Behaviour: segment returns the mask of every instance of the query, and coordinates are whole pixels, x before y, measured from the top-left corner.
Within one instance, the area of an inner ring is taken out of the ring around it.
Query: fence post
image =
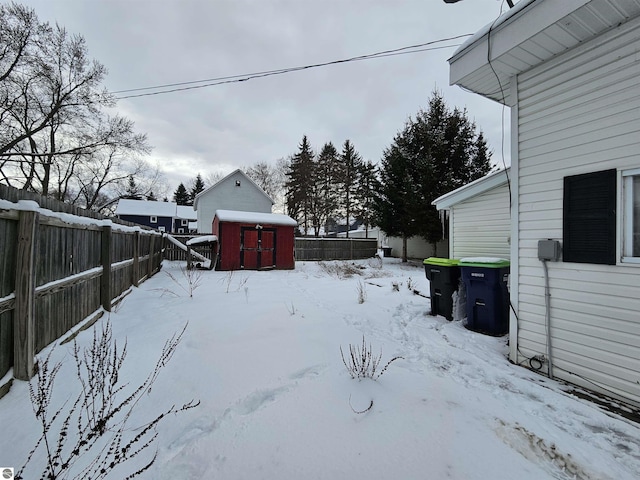
[[[139,263],[139,252],[140,236],[140,232],[136,231],[135,233],[134,231],[133,251],[132,282],[132,286],[138,287],[139,285],[140,274]]]
[[[31,211],[21,211],[19,215],[18,238],[16,257],[16,265],[14,327],[14,378],[21,380],[28,380],[34,375],[35,337],[34,305],[35,301],[35,269],[36,229],[38,223],[39,213]]]
[[[154,245],[155,235],[151,234],[150,239],[149,256],[148,267],[147,278],[151,278],[153,274],[154,266]]]
[[[112,295],[111,294],[111,271],[112,257],[111,252],[112,230],[111,226],[104,226],[102,230],[101,255],[103,271],[101,278],[101,304],[105,311],[110,312],[111,308]]]

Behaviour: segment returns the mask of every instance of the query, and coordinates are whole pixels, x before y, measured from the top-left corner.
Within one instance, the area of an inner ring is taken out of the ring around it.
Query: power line
[[[122,99],[164,94],[196,89],[226,84],[243,82],[254,79],[277,75],[326,66],[398,55],[409,54],[458,46],[458,44],[430,47],[435,44],[448,42],[470,36],[473,34],[464,34],[456,36],[404,47],[343,59],[308,65],[236,75],[193,81],[168,84],[116,91],[111,93],[117,94],[150,90],[164,89],[159,91],[134,94],[116,97]]]

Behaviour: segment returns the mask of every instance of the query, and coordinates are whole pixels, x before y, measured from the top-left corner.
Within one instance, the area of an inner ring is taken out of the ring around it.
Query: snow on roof
[[[177,218],[184,219],[188,219],[193,220],[197,219],[197,215],[195,209],[194,211],[193,206],[187,206],[177,205],[177,215],[176,213]]]
[[[216,210],[215,216],[217,216],[220,221],[239,223],[261,223],[271,225],[297,226],[296,220],[284,214],[266,213],[225,210]]]
[[[206,243],[213,242],[217,242],[218,240],[217,236],[213,235],[206,235],[197,237],[191,239],[186,242],[186,245],[190,246],[193,245]]]
[[[164,202],[140,200],[120,199],[115,211],[116,215],[136,215],[170,217],[172,218],[176,216],[176,204],[172,202]]]

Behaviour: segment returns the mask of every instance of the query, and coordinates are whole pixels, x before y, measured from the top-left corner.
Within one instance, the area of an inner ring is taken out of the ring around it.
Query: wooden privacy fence
[[[111,311],[112,302],[132,286],[136,286],[161,268],[163,240],[161,234],[155,231],[125,226],[103,220],[94,220],[70,215],[46,214],[41,210],[20,210],[6,207],[6,202],[0,205],[0,379],[13,367],[13,378],[27,380],[34,374],[34,355],[73,327],[101,309]]]
[[[339,238],[295,238],[295,254],[296,260],[304,261],[341,260],[350,260],[371,258],[377,253],[377,239]]]

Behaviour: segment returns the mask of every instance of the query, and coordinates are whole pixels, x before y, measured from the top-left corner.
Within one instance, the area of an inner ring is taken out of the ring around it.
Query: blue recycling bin
[[[458,266],[459,260],[434,257],[430,257],[423,261],[426,276],[430,283],[430,293],[431,315],[440,315],[449,320],[453,320],[453,293],[457,291],[460,277],[460,269]]]
[[[510,262],[506,260],[496,260],[484,262],[471,259],[471,261],[460,261],[461,276],[466,288],[466,304],[467,322],[466,327],[471,330],[490,335],[500,336],[509,332],[509,310],[510,300],[508,288],[510,269]]]

